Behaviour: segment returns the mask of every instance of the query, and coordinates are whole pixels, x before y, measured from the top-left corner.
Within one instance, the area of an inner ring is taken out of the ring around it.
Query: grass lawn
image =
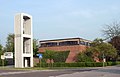
[[[26,68],[20,68],[8,67],[0,67],[0,70],[3,70],[1,69],[6,70],[50,70],[47,68],[42,68],[38,67]]]

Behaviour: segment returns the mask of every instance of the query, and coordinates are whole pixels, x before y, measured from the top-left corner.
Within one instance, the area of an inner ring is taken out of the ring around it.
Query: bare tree
[[[104,36],[105,34],[106,39],[111,39],[117,36],[120,36],[120,22],[114,22],[110,24],[106,24],[104,29],[103,30]]]
[[[106,38],[104,38],[108,40],[109,38],[109,43],[110,43],[117,49],[118,59],[120,56],[120,22],[113,22],[112,24],[108,24],[104,26],[107,28],[104,28],[103,32]],[[119,58],[118,60],[120,60]]]

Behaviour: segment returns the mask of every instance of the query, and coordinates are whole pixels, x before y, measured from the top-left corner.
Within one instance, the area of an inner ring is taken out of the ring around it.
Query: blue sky
[[[7,35],[14,32],[14,17],[16,13],[20,13],[22,12],[27,13],[33,16],[33,30],[34,38],[41,40],[49,39],[68,38],[75,37],[79,37],[87,39],[92,40],[98,37],[103,37],[101,30],[103,29],[105,24],[108,24],[114,21],[119,21],[120,19],[120,0],[0,0],[0,43],[4,45],[5,45]]]

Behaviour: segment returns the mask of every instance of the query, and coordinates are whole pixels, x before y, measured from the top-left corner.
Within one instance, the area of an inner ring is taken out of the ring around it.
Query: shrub
[[[8,65],[7,64],[7,60],[4,60],[4,66]],[[2,62],[3,62],[1,58],[0,60],[0,66],[3,66]]]
[[[120,62],[107,62],[107,66],[111,66],[120,64]]]
[[[57,63],[53,63],[53,67],[102,67],[103,66],[103,62],[83,62],[71,63],[67,63],[59,62],[55,62]],[[104,66],[110,66],[120,64],[120,62],[106,62],[105,61]],[[48,64],[50,63],[41,63],[41,67],[48,67]],[[40,66],[39,62],[37,65],[38,66]]]
[[[53,60],[54,58],[54,62],[65,62],[67,57],[68,57],[70,51],[58,51],[60,52],[55,52],[54,56]]]
[[[90,57],[85,54],[86,53],[79,53],[77,57],[77,62],[93,62],[94,60]]]
[[[95,65],[93,66],[98,67],[102,67],[103,66],[103,62],[97,62],[93,64]]]

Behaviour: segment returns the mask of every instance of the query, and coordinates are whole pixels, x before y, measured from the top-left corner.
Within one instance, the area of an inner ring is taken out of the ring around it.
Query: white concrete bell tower
[[[20,14],[16,14],[14,20],[14,27],[15,41],[15,68],[20,68],[29,67],[33,67],[33,40],[32,25],[32,16],[29,15],[24,13],[18,13]]]

